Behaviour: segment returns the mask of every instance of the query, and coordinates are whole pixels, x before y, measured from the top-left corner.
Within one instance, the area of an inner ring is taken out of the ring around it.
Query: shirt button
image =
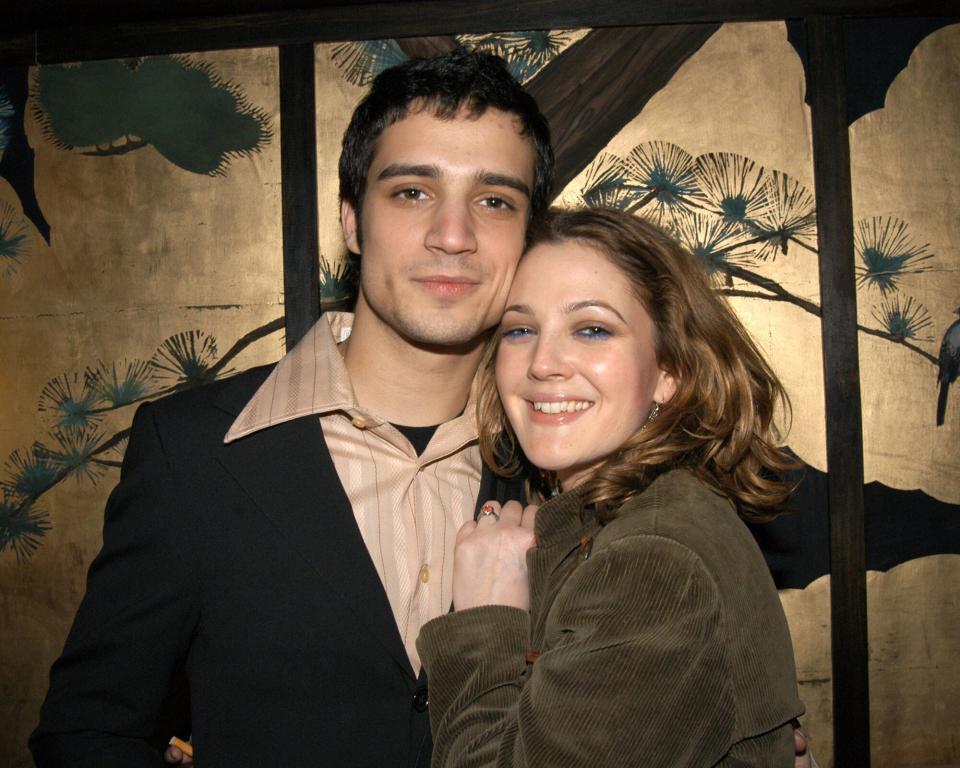
[[[428,583],[430,576],[430,570],[427,565],[423,565],[419,572],[419,578],[420,582],[424,584]]]
[[[425,711],[428,707],[428,688],[426,686],[417,689],[414,694],[412,705],[414,710],[421,713]]]
[[[361,430],[367,428],[367,422],[362,416],[356,416],[352,418],[351,422],[354,427]]]

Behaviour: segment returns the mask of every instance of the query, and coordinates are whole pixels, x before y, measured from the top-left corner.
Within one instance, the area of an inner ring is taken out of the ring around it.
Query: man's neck
[[[390,422],[411,426],[437,425],[450,420],[463,411],[483,349],[484,339],[479,338],[469,344],[451,347],[417,345],[373,317],[369,310],[364,311],[359,308],[343,355],[358,404]]]

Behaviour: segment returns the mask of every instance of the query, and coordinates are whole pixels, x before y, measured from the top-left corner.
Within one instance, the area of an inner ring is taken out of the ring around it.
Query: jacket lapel
[[[219,460],[274,526],[287,538],[292,556],[298,557],[321,578],[324,594],[337,599],[372,633],[412,680],[414,676],[382,584],[372,563],[326,445],[318,416],[308,416],[262,430],[222,447]],[[236,414],[247,400],[228,391],[217,405]]]

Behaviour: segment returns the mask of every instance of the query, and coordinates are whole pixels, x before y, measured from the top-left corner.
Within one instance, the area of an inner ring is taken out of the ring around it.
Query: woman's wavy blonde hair
[[[633,285],[635,294],[655,324],[655,351],[659,365],[675,377],[678,389],[672,399],[661,405],[659,416],[628,439],[618,452],[602,460],[586,481],[576,488],[585,505],[593,505],[602,519],[610,519],[625,500],[642,492],[656,476],[672,468],[686,468],[731,500],[742,517],[757,521],[781,510],[792,490],[783,475],[797,463],[777,447],[781,439],[773,420],[778,402],[789,420],[790,402],[780,382],[723,297],[717,293],[697,259],[668,234],[648,222],[623,212],[603,209],[553,210],[532,226],[529,246],[573,241],[597,250],[618,267]],[[499,334],[494,334],[481,362],[477,402],[481,452],[484,460],[500,474],[513,475],[526,471],[532,492],[544,496],[541,474],[526,459],[507,420],[496,389],[494,370]]]

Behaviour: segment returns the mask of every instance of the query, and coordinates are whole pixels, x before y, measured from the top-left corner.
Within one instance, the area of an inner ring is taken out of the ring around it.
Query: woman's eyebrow
[[[608,303],[601,300],[593,299],[585,300],[568,304],[562,306],[561,309],[564,314],[571,314],[580,310],[585,309],[596,308],[608,310],[614,314],[625,324],[627,324],[626,320],[618,310]],[[532,315],[533,311],[530,305],[522,304],[514,304],[505,308],[504,315],[510,312],[514,312],[522,314]]]
[[[585,300],[565,305],[562,309],[566,315],[583,309],[594,308],[606,309],[616,315],[620,320],[626,324],[627,322],[623,316],[618,310],[608,303],[601,300],[592,299]]]

